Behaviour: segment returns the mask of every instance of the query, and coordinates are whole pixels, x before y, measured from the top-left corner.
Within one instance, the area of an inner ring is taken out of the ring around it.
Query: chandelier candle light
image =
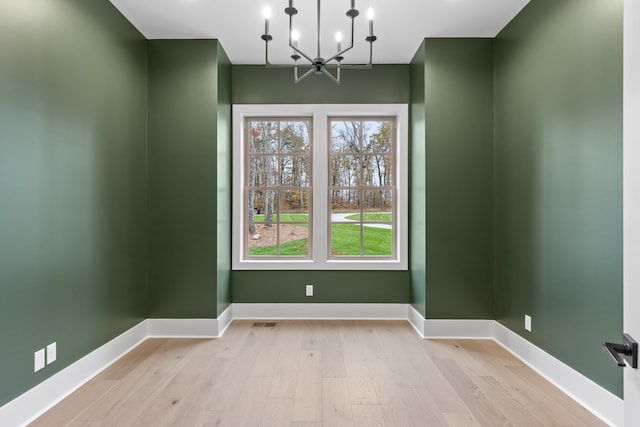
[[[320,75],[324,74],[337,84],[340,85],[340,72],[342,68],[353,69],[372,69],[372,45],[377,38],[373,33],[373,10],[369,9],[368,13],[369,25],[369,34],[364,40],[369,43],[369,60],[367,64],[342,64],[346,52],[354,47],[354,38],[355,18],[359,16],[359,12],[355,7],[355,0],[350,0],[350,9],[346,12],[346,16],[351,19],[351,40],[348,48],[342,49],[342,35],[339,31],[336,35],[337,53],[325,60],[321,55],[321,27],[320,23],[321,7],[321,0],[317,0],[317,53],[315,59],[306,54],[298,48],[299,33],[293,29],[293,17],[299,12],[293,5],[293,0],[289,0],[289,6],[283,10],[289,17],[289,45],[294,52],[291,56],[294,62],[294,80],[296,84],[312,74]],[[288,65],[277,65],[269,63],[269,42],[274,40],[269,31],[269,22],[271,15],[270,9],[266,7],[264,11],[265,23],[265,32],[261,37],[265,42],[265,67],[270,68],[292,67]],[[311,64],[310,69],[298,78],[298,61],[303,57]],[[336,69],[335,75],[330,72],[330,68]]]

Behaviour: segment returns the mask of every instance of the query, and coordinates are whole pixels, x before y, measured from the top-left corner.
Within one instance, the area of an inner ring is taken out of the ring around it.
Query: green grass
[[[303,257],[308,255],[308,239],[305,238],[284,243],[280,245],[280,256],[294,256]],[[249,256],[277,256],[277,245],[273,245],[271,246],[249,248]]]
[[[332,250],[334,255],[339,256],[360,256],[360,229],[358,225],[350,224],[334,224],[332,227]],[[392,230],[369,227],[364,227],[364,255],[369,256],[392,256]],[[280,245],[280,256],[286,256],[301,257],[307,255],[308,247],[308,239],[305,238],[284,243]],[[255,257],[266,256],[277,256],[277,245],[249,248],[249,256]]]
[[[308,222],[308,214],[282,214],[281,216],[282,218],[280,222]],[[254,222],[265,222],[265,214],[255,214],[254,217]],[[274,214],[272,219],[273,223],[278,221],[278,215]]]
[[[360,256],[360,230],[359,226],[350,224],[334,224],[332,227],[331,245],[333,254],[339,256]],[[364,255],[371,256],[392,256],[392,234],[390,229],[382,229],[369,227],[365,227],[364,232]]]
[[[363,242],[364,246],[364,256],[392,256],[392,230],[388,229],[383,229],[368,227],[364,226]]]
[[[363,221],[368,222],[392,222],[392,213],[364,213]],[[360,217],[360,214],[355,214],[344,217],[349,220],[359,221]]]

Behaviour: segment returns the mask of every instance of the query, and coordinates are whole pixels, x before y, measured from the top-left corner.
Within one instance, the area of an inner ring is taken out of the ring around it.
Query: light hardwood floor
[[[35,421],[31,426],[250,426],[333,427],[422,426],[599,426],[603,423],[492,341],[472,340],[421,340],[406,321],[279,321],[273,326],[235,320],[221,339],[149,339]]]

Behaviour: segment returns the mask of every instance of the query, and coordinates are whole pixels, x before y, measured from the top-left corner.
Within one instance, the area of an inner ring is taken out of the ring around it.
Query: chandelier
[[[368,13],[369,25],[369,34],[364,40],[369,43],[369,60],[367,64],[342,64],[345,53],[354,47],[354,38],[355,18],[359,16],[359,12],[355,7],[355,0],[350,0],[350,9],[346,11],[346,16],[351,19],[351,41],[346,48],[342,49],[342,35],[339,31],[336,35],[337,51],[327,59],[321,57],[321,19],[321,0],[317,0],[317,50],[315,59],[298,48],[298,32],[293,29],[293,17],[299,12],[293,5],[293,0],[288,1],[289,6],[283,10],[289,17],[289,45],[293,50],[291,57],[294,62],[294,80],[296,84],[303,80],[311,74],[328,76],[333,82],[340,85],[340,69],[372,69],[372,45],[377,38],[373,33],[373,10],[369,9]],[[271,64],[269,60],[269,42],[274,39],[269,32],[269,21],[272,13],[266,7],[264,11],[265,19],[265,32],[261,37],[265,42],[265,67],[270,68],[290,68],[290,65],[279,65]],[[298,61],[303,58],[310,63],[310,69],[298,77]],[[335,74],[328,70],[335,69]]]

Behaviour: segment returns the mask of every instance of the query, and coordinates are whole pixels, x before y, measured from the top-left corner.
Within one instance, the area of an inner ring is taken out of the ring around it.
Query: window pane
[[[361,152],[362,144],[361,137],[362,139],[362,124],[359,120],[351,121],[345,121],[331,120],[331,151],[334,153],[349,153],[356,154]]]
[[[368,153],[389,153],[392,151],[393,129],[393,121],[381,120],[379,121],[365,121],[363,124],[363,129],[364,133],[363,138],[363,152]]]
[[[367,130],[363,148],[364,154],[363,177],[364,185],[371,186],[388,186],[393,185],[393,178],[392,174],[393,168],[393,146],[392,141],[393,123],[390,121],[371,121],[365,123],[363,127]]]
[[[362,176],[361,171],[361,159],[359,155],[333,155],[331,158],[330,173],[330,185],[336,187],[348,187],[360,185]]]
[[[277,233],[277,224],[255,224],[255,234],[248,233],[248,255],[253,257],[270,256],[276,256],[278,247],[276,239]]]
[[[308,234],[310,229],[306,226],[301,224],[294,224],[281,223],[277,224],[257,224],[257,229],[258,233],[249,237],[248,250],[248,255],[252,257],[273,257],[277,256],[296,257],[307,257],[310,255]]]
[[[363,209],[365,213],[381,213],[388,214],[389,218],[388,221],[391,222],[391,217],[393,205],[393,190],[371,190],[364,192]],[[379,221],[379,219],[375,219],[372,221]],[[387,219],[383,219],[383,221],[387,221]]]
[[[393,255],[392,248],[392,228],[391,224],[365,224],[363,228],[363,236],[364,256],[383,256],[387,257]]]
[[[331,224],[331,256],[339,257],[342,256],[361,256],[361,226],[358,224]]]
[[[310,196],[310,192],[307,190],[292,189],[281,191],[280,200],[280,222],[296,222],[309,223]]]
[[[310,123],[307,121],[293,121],[289,122],[280,122],[280,136],[281,140],[280,151],[282,153],[309,153],[310,145]]]
[[[308,233],[309,229],[306,225],[295,224],[279,223],[280,256],[306,257],[309,256]]]
[[[252,121],[249,124],[249,136],[248,141],[250,153],[260,153],[264,154],[269,153],[276,153],[278,148],[278,122]]]
[[[331,212],[332,216],[331,221],[335,222],[340,221],[351,220],[360,221],[360,190],[331,190]]]
[[[261,156],[252,155],[249,160],[248,181],[249,186],[254,187],[266,187],[278,185],[278,157],[274,155],[259,155]]]
[[[363,185],[368,186],[391,186],[393,182],[393,178],[392,173],[393,169],[391,153],[376,153],[364,156],[363,175]]]
[[[282,156],[280,159],[280,185],[291,187],[308,187],[311,185],[310,178],[310,161],[309,157],[295,156]]]
[[[272,190],[248,190],[248,205],[247,210],[250,222],[271,222],[277,220],[275,209],[276,191]]]

